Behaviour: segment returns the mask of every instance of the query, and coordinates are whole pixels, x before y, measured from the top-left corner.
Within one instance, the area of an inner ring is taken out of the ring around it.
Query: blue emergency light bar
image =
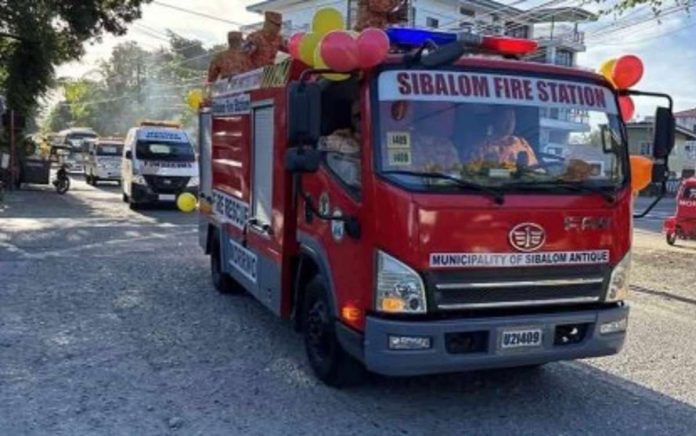
[[[427,41],[431,41],[438,45],[443,45],[457,41],[457,35],[454,33],[402,27],[386,28],[386,32],[392,45],[406,47],[420,47]]]

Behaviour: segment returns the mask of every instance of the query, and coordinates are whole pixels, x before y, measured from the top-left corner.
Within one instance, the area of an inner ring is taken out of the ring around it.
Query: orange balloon
[[[612,76],[612,80],[618,89],[627,89],[638,83],[642,78],[644,71],[643,63],[636,55],[626,55],[617,59],[613,67]]]
[[[635,106],[633,101],[631,97],[627,95],[619,96],[619,107],[622,118],[624,122],[628,122],[632,119],[635,112]]]
[[[650,183],[652,179],[652,171],[653,163],[648,157],[636,155],[630,155],[631,179],[631,186],[632,192],[636,193],[647,187]]]

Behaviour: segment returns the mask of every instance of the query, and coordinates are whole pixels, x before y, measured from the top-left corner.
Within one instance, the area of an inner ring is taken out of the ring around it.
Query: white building
[[[410,0],[408,8],[408,26],[454,31],[463,28],[472,28],[484,34],[496,34],[535,39],[539,42],[539,51],[529,58],[535,61],[570,66],[575,65],[577,53],[585,50],[584,33],[578,30],[578,23],[596,20],[596,16],[589,12],[579,8],[568,7],[548,9],[535,9],[527,11],[513,7],[491,0]],[[350,28],[355,22],[358,0],[267,0],[247,6],[248,11],[260,13],[269,10],[281,12],[284,18],[283,31],[286,35],[309,29],[314,12],[321,7],[332,7],[342,11]],[[242,27],[242,31],[249,31],[260,28],[261,22]]]
[[[674,114],[676,122],[678,125],[688,130],[696,132],[696,108],[688,110],[677,112]]]

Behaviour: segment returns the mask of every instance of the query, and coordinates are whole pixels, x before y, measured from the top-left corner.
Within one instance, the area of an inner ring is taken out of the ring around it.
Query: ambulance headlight
[[[142,175],[138,174],[134,174],[132,180],[134,184],[144,185],[148,184],[147,183],[145,179]]]
[[[187,185],[187,187],[198,187],[199,185],[199,177],[191,177],[188,182]]]
[[[381,312],[394,313],[426,313],[427,309],[425,289],[422,279],[418,273],[403,263],[381,251],[377,251],[376,287],[376,310]]]
[[[631,264],[631,252],[629,251],[620,262],[616,265],[611,274],[606,296],[605,301],[610,302],[621,301],[627,298],[629,287],[629,280]]]

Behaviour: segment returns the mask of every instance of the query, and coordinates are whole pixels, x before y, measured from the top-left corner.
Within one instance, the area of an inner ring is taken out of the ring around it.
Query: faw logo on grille
[[[537,224],[531,223],[523,223],[514,227],[509,234],[509,243],[516,249],[523,252],[531,252],[537,250],[544,244],[546,237],[545,230]]]

